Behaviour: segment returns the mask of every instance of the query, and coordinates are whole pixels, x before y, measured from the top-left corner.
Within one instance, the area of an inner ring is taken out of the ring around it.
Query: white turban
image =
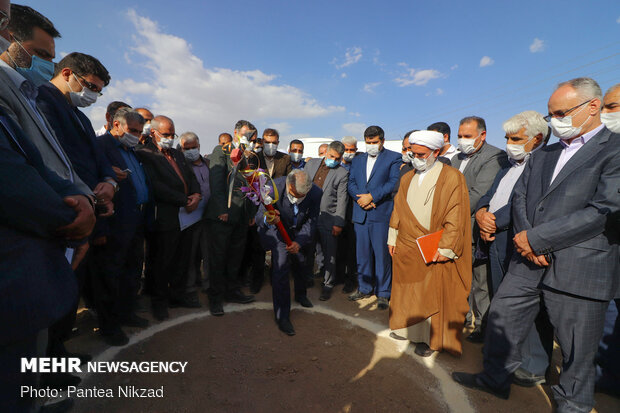
[[[424,146],[432,150],[441,149],[444,145],[444,138],[442,133],[434,131],[422,130],[411,133],[409,137],[409,144],[411,145],[415,144],[419,145]]]

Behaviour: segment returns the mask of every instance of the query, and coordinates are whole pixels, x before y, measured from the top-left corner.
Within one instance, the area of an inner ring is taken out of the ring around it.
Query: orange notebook
[[[443,228],[442,230],[417,238],[416,241],[423,258],[426,264],[431,263],[436,252],[437,252],[440,240],[443,233]]]

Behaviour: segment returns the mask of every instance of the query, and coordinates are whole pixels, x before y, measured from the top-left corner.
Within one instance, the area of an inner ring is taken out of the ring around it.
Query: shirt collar
[[[19,88],[20,88],[22,83],[26,81],[26,80],[22,75],[9,65],[1,59],[0,60],[0,66],[5,72],[18,89]]]
[[[564,140],[560,140],[561,145],[565,148],[567,148],[570,146],[581,146],[586,143],[599,132],[603,129],[604,125],[603,123],[596,128],[586,133],[575,139],[569,144]]]

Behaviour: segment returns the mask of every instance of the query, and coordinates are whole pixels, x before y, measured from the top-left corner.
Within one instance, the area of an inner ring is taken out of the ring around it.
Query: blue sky
[[[437,120],[450,123],[455,141],[459,118],[473,114],[486,118],[490,143],[504,147],[502,122],[522,110],[536,110],[545,114],[547,99],[557,82],[580,76],[594,76],[604,90],[620,81],[620,4],[617,0],[591,1],[393,1],[184,1],[128,1],[40,0],[24,2],[51,18],[63,36],[57,40],[57,61],[67,52],[78,51],[95,55],[110,70],[113,80],[95,106],[86,110],[97,129],[102,124],[105,105],[118,98],[174,118],[178,133],[193,129],[202,138],[202,152],[210,152],[219,132],[230,132],[236,120],[244,118],[253,122],[260,130],[274,126],[280,130],[282,143],[294,137],[340,137],[351,134],[360,138],[365,127],[374,123],[383,127],[388,139],[398,139],[409,129],[423,129]]]

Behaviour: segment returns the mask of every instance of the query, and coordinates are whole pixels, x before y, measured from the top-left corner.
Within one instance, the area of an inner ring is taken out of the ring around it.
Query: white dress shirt
[[[568,162],[577,152],[583,146],[605,126],[602,124],[598,126],[598,127],[591,131],[586,133],[579,137],[574,139],[570,144],[566,143],[564,140],[560,140],[561,145],[564,147],[555,167],[551,182],[552,183],[562,169]]]

